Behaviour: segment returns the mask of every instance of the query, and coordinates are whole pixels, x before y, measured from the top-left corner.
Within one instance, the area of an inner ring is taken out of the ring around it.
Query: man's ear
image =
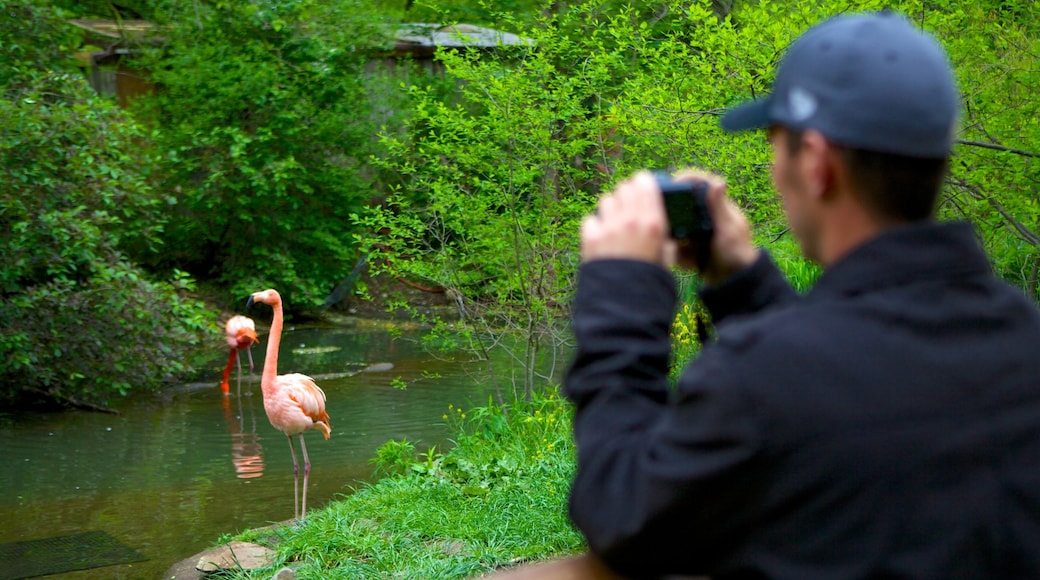
[[[833,192],[833,188],[835,176],[835,156],[837,152],[824,135],[818,131],[811,129],[806,129],[802,134],[802,143],[799,153],[799,167],[808,193],[818,200],[822,200]]]

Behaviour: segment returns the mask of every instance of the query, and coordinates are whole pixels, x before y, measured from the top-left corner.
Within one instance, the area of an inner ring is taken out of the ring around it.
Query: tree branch
[[[979,187],[962,180],[957,180],[950,178],[947,182],[962,189],[975,199],[985,201],[1003,217],[1005,221],[1009,223],[1021,239],[1035,246],[1040,245],[1040,235],[1016,219],[1011,214],[1002,204],[991,196],[987,194]]]
[[[1040,158],[1040,154],[1013,148],[1006,147],[1001,145],[971,140],[957,139],[955,143],[966,145],[994,150],[1008,152],[1022,156],[1036,158]]]
[[[771,244],[776,242],[790,230],[790,227],[786,227],[778,234],[770,240]]]

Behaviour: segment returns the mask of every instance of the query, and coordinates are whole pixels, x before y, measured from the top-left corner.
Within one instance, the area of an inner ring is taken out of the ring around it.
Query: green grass
[[[762,246],[769,251],[773,260],[788,279],[792,286],[800,293],[805,293],[809,291],[823,272],[822,268],[804,257],[793,234],[789,233]]]
[[[695,274],[677,272],[679,302],[675,316],[673,320],[670,337],[672,348],[669,377],[673,385],[676,383],[686,365],[698,355],[702,345],[702,338],[699,334],[698,327],[698,320],[705,332],[710,326],[710,315],[697,298],[697,292],[702,288],[698,278]]]
[[[574,466],[569,404],[559,398],[553,389],[527,402],[462,410],[451,407],[444,415],[457,432],[456,446],[443,455],[434,450],[416,456],[410,442],[388,442],[374,461],[386,477],[314,512],[302,524],[270,530],[253,530],[222,539],[252,541],[273,546],[278,553],[273,567],[260,570],[228,572],[225,578],[270,578],[279,568],[290,565],[301,579],[426,578],[466,578],[512,564],[583,551],[583,540],[567,518],[566,500]]]

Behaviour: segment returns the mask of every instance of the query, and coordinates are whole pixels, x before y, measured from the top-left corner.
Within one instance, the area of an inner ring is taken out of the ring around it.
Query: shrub
[[[357,258],[348,215],[366,202],[372,193],[361,163],[373,149],[376,123],[362,74],[368,53],[386,39],[378,17],[360,1],[321,2],[316,0],[254,0],[247,2],[170,3],[153,15],[163,26],[164,44],[141,61],[160,88],[154,98],[142,99],[144,119],[157,120],[152,134],[160,155],[162,188],[179,200],[163,236],[167,249],[156,262],[163,267],[177,266],[202,279],[213,280],[236,296],[244,296],[258,288],[276,286],[290,302],[301,306],[320,305],[334,286],[350,272]]]
[[[63,69],[62,47],[69,48],[67,30],[55,14],[37,3],[0,0],[0,46],[13,60],[0,79],[0,167],[4,167],[4,187],[0,191],[0,244],[6,249],[0,257],[0,372],[5,378],[0,397],[7,402],[31,399],[102,404],[135,388],[152,389],[189,368],[184,354],[196,344],[208,318],[201,306],[177,293],[192,282],[179,275],[175,284],[152,281],[130,258],[156,250],[166,200],[150,184],[151,159],[141,153],[144,136],[138,125],[92,91],[80,75]],[[59,48],[55,52],[21,50],[28,43],[16,22],[37,34],[28,45]]]

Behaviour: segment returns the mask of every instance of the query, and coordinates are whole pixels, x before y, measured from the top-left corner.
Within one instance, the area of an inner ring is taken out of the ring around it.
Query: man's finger
[[[655,178],[651,172],[647,171],[640,171],[634,175],[631,180],[633,203],[633,210],[643,212],[652,212],[648,215],[664,215],[664,204],[659,187]]]
[[[580,248],[581,260],[584,262],[596,258],[599,243],[603,236],[603,229],[602,222],[598,216],[594,215],[589,215],[584,218],[581,227],[581,239]]]
[[[601,219],[609,219],[615,215],[618,211],[619,200],[618,200],[616,192],[602,196],[599,200],[597,213]]]
[[[706,204],[712,216],[718,216],[724,212],[728,213],[729,208],[725,204],[725,185],[713,183],[709,181],[709,185],[706,196]]]

